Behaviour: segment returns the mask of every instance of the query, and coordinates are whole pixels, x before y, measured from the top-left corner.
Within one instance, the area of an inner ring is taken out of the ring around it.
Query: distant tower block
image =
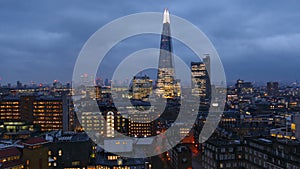
[[[191,77],[192,83],[192,94],[195,96],[201,97],[203,99],[209,99],[210,97],[211,90],[209,74],[207,68],[209,68],[209,60],[208,61],[206,56],[206,60],[204,59],[203,58],[203,62],[191,62],[191,67],[192,79]],[[209,59],[209,57],[207,58]],[[205,63],[206,62],[208,63]]]

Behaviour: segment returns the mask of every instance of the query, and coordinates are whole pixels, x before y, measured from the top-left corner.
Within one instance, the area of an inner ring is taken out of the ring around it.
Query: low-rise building
[[[24,163],[21,159],[21,155],[22,155],[21,151],[16,147],[7,146],[9,147],[4,147],[0,148],[0,169],[23,169],[24,167]]]

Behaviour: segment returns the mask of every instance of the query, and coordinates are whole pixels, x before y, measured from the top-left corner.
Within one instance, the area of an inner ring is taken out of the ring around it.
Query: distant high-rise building
[[[132,94],[132,99],[137,100],[141,100],[148,101],[149,99],[149,97],[152,91],[152,80],[147,76],[143,76],[137,77],[139,76],[134,76],[132,83],[132,86],[131,90]]]
[[[170,26],[170,19],[169,12],[166,8],[163,15],[163,29],[161,37],[161,38],[159,61],[157,79],[156,89],[156,93],[163,98],[173,98],[179,95],[181,94],[176,93],[176,84],[174,66],[174,61],[172,52],[173,52],[172,46],[172,42]]]
[[[17,81],[17,88],[19,89],[23,87],[21,82],[19,81]]]
[[[251,94],[253,93],[253,86],[251,82],[245,82],[244,80],[238,79],[236,85],[236,91],[239,97],[240,96]]]
[[[277,82],[267,82],[267,91],[268,95],[275,96],[279,93],[279,83]]]
[[[195,96],[199,96],[203,99],[208,99],[210,98],[211,88],[209,75],[208,71],[209,72],[207,68],[209,68],[209,56],[206,56],[204,61],[207,63],[201,62],[192,62],[191,64],[192,82],[192,94]]]

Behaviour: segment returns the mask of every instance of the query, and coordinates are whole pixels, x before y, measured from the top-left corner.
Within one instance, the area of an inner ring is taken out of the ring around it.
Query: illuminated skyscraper
[[[192,79],[192,93],[194,96],[198,96],[202,98],[203,99],[209,99],[211,90],[209,74],[210,64],[210,59],[209,55],[205,55],[204,59],[203,57],[203,62],[193,62],[191,63]]]
[[[174,65],[173,56],[172,51],[173,53],[172,46],[172,41],[170,27],[170,20],[169,13],[167,9],[165,9],[163,16],[163,29],[161,37],[160,53],[159,58],[159,65],[158,69],[156,89],[156,93],[163,98],[174,98],[177,94],[175,88],[176,83],[175,78]]]

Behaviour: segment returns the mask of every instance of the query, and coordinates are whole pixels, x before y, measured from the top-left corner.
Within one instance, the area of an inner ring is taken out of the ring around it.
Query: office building
[[[34,100],[33,105],[34,106],[33,115],[34,119],[33,124],[40,126],[41,131],[46,131],[59,130],[63,129],[64,131],[68,131],[72,129],[72,125],[74,124],[69,122],[73,122],[73,117],[74,119],[70,106],[70,102],[69,98],[63,97],[58,98],[52,97],[39,97]]]
[[[82,130],[96,137],[92,139],[96,139],[99,134],[103,137],[107,137],[111,138],[115,136],[115,132],[124,133],[122,134],[127,134],[128,122],[126,118],[122,116],[120,112],[114,111],[108,110],[110,111],[98,112],[82,112],[79,118]]]
[[[13,97],[7,96],[9,97],[2,98],[0,101],[0,119],[2,122],[13,121],[20,121],[21,119],[20,103],[20,99],[17,97]]]
[[[73,130],[74,128],[74,124],[75,114],[73,106],[71,100],[69,96],[62,96],[58,97],[48,96],[36,96],[31,95],[27,96],[20,96],[12,97],[10,96],[0,99],[0,122],[24,122],[27,124],[33,124],[39,128],[42,132],[47,131],[58,130],[62,129],[66,131]]]
[[[154,114],[153,110],[149,110],[151,111],[135,111],[129,112],[128,125],[128,135],[132,137],[148,137],[156,135],[155,122],[151,120],[154,119],[151,115]]]
[[[205,64],[209,64],[209,56],[205,56],[207,57],[205,59],[206,63],[202,62],[193,62],[191,63],[192,83],[192,94],[195,96],[199,97],[204,100],[204,99],[208,99],[210,98],[211,90],[210,80],[207,67],[209,67],[210,66]]]
[[[82,127],[83,130],[88,133],[94,132],[103,135],[106,133],[106,129],[105,122],[104,118],[100,118],[101,115],[100,112],[82,112],[82,115],[80,117],[80,123]]]
[[[146,76],[134,76],[133,80],[132,81],[132,85],[131,89],[132,95],[132,99],[134,100],[149,101],[149,98],[152,92],[153,85],[152,87],[152,81],[149,76],[144,75]]]

